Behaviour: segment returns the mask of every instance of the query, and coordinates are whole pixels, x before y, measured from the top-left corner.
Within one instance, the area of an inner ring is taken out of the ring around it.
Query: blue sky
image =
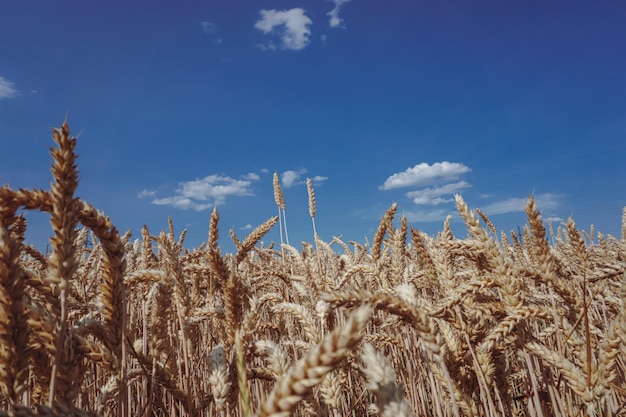
[[[544,216],[557,224],[572,215],[579,227],[620,236],[622,208],[626,205],[626,5],[618,1],[382,1],[362,0],[150,1],[3,1],[0,16],[0,182],[15,188],[49,188],[49,167],[50,129],[61,124],[67,115],[72,132],[79,135],[78,149],[81,178],[78,195],[106,213],[122,232],[131,229],[137,238],[144,223],[156,234],[167,227],[167,216],[172,216],[177,230],[188,229],[187,245],[194,248],[207,239],[210,211],[216,204],[221,216],[221,243],[230,251],[228,228],[240,236],[277,213],[272,186],[273,172],[281,174],[291,245],[313,240],[305,180],[312,178],[317,200],[316,228],[324,241],[336,236],[363,243],[373,234],[384,211],[395,201],[413,226],[432,235],[441,229],[445,217],[454,212],[453,194],[460,193],[471,207],[481,207],[500,230],[510,231],[525,223],[523,205],[533,193]],[[46,216],[30,214],[30,242],[42,246],[50,234]],[[462,238],[466,233],[457,219],[452,228]],[[279,241],[277,227],[264,241]]]

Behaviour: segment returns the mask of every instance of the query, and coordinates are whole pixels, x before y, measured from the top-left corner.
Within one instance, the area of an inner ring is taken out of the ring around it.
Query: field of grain
[[[435,237],[409,227],[405,218],[396,218],[396,205],[389,207],[370,243],[315,240],[299,249],[282,243],[265,247],[258,242],[274,226],[286,231],[285,208],[279,181],[273,183],[279,214],[240,239],[231,231],[236,253],[222,254],[219,248],[219,213],[213,210],[206,243],[193,250],[184,247],[185,230],[178,235],[171,220],[169,230],[155,233],[144,227],[140,239],[121,234],[102,212],[74,196],[78,181],[75,142],[66,124],[53,131],[52,167],[53,183],[50,190],[0,189],[0,416],[371,416],[626,416],[626,288],[626,210],[622,219],[622,238],[579,230],[572,219],[555,230],[546,227],[532,197],[527,202],[524,235],[501,233],[479,209],[471,210],[460,196],[456,198],[457,210],[466,223],[467,236],[454,237],[447,222]],[[20,211],[26,209],[49,213],[53,232],[46,255],[24,241],[26,222]],[[309,208],[314,222],[315,194],[309,181]]]

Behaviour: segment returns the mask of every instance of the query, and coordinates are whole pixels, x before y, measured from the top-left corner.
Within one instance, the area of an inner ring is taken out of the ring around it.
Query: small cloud
[[[201,28],[203,32],[207,34],[211,34],[215,32],[216,29],[214,24],[208,21],[202,21],[201,24]]]
[[[528,198],[518,198],[515,197],[489,204],[480,208],[486,215],[493,215],[518,212],[524,212]],[[560,195],[548,193],[537,195],[534,196],[537,207],[541,210],[557,208],[559,203]]]
[[[144,189],[137,194],[138,198],[153,197],[156,195],[156,191],[152,191],[145,189]]]
[[[420,205],[437,205],[454,201],[452,198],[444,198],[441,196],[447,195],[451,196],[460,190],[471,186],[470,184],[464,181],[459,181],[461,182],[452,183],[437,187],[427,188],[420,190],[408,192],[406,196],[412,199],[415,204]]]
[[[271,42],[268,42],[264,44],[257,44],[257,48],[263,51],[273,51],[278,49],[276,45],[275,44]]]
[[[300,185],[305,184],[305,180],[301,177],[309,171],[305,168],[300,168],[296,170],[290,170],[284,171],[281,175],[281,182],[284,188],[289,188],[296,185]],[[329,178],[327,177],[318,175],[310,178],[314,185],[320,185]]]
[[[301,168],[297,170],[287,170],[281,174],[281,180],[282,184],[285,188],[289,188],[297,184],[304,183],[300,179],[303,174],[307,173],[307,170],[305,168]]]
[[[310,178],[313,184],[318,185],[319,185],[328,179],[328,177],[322,176],[315,176],[311,178]]]
[[[209,203],[200,204],[195,202],[189,198],[181,196],[175,196],[171,197],[152,200],[152,204],[159,205],[169,205],[175,208],[186,210],[191,209],[198,211],[202,211],[214,207],[214,205]]]
[[[443,222],[448,215],[451,214],[450,210],[442,209],[436,209],[434,210],[429,210],[407,211],[403,212],[406,217],[407,221],[411,223],[422,223]]]
[[[330,16],[329,23],[329,24],[331,28],[340,27],[343,21],[344,20],[339,17],[339,12],[342,5],[350,1],[351,0],[333,0],[335,7],[326,15]]]
[[[215,24],[209,21],[202,21],[200,25],[202,30],[205,34],[210,35],[215,43],[220,44],[224,41],[221,37],[214,37],[217,33],[217,28]]]
[[[562,218],[557,216],[553,216],[545,219],[547,222],[554,223],[561,223],[566,221]]]
[[[211,175],[203,178],[179,183],[174,196],[165,198],[156,199],[152,201],[152,204],[161,205],[170,205],[177,208],[184,209],[192,209],[200,211],[214,207],[225,203],[228,197],[239,196],[253,196],[254,194],[251,188],[251,180],[237,180],[227,176]]]
[[[252,181],[256,181],[260,180],[260,176],[258,174],[254,173],[249,173],[242,176],[243,179]]]
[[[431,165],[424,163],[419,164],[402,172],[391,175],[384,183],[379,189],[384,190],[413,186],[418,186],[433,185],[457,180],[461,174],[471,171],[470,168],[461,163],[444,161],[442,162],[437,162]]]
[[[282,49],[299,50],[304,49],[310,41],[309,37],[312,31],[307,27],[313,23],[311,19],[305,15],[305,11],[300,8],[294,8],[292,9],[279,11],[274,9],[270,10],[260,10],[261,18],[255,25],[255,28],[266,34],[270,34],[276,30],[280,31],[281,42]],[[277,49],[273,43],[264,44],[258,45],[260,49],[266,50],[269,49]]]
[[[14,83],[11,82],[0,76],[0,99],[9,98],[10,98],[14,97],[18,95],[18,90],[17,90],[13,87]]]
[[[252,230],[253,228],[254,227],[250,224],[247,224],[244,226],[239,227],[239,230]]]

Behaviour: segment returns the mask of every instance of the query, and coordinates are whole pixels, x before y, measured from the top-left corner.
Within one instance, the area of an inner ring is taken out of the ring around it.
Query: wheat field
[[[168,230],[154,233],[145,226],[137,239],[119,232],[107,216],[74,195],[78,182],[75,142],[66,123],[53,131],[52,182],[50,190],[0,188],[0,416],[234,416],[434,416],[626,416],[626,288],[626,210],[623,215],[621,238],[578,229],[572,218],[555,230],[546,226],[531,195],[526,205],[527,221],[522,234],[499,232],[480,209],[471,210],[459,195],[455,206],[466,225],[467,236],[454,237],[447,219],[441,232],[433,237],[408,226],[405,217],[397,219],[395,203],[387,211],[370,243],[345,242],[338,238],[326,243],[316,236],[300,250],[286,243],[264,246],[260,240],[274,226],[286,231],[285,205],[279,181],[273,182],[278,214],[241,239],[230,231],[236,250],[227,254],[219,249],[219,212],[212,211],[206,243],[193,250],[184,247],[185,230],[177,234],[170,218]],[[25,241],[26,222],[21,210],[38,210],[49,214],[52,231],[49,253],[43,254]],[[308,181],[310,215],[315,229],[315,194]]]

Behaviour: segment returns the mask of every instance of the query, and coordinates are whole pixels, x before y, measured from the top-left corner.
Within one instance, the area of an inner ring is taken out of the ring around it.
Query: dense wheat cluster
[[[241,240],[231,230],[236,252],[224,255],[219,248],[218,212],[213,210],[206,243],[193,250],[184,247],[185,231],[177,235],[171,220],[169,230],[155,233],[144,227],[140,237],[120,234],[105,215],[75,196],[78,179],[75,143],[66,124],[53,131],[53,182],[50,190],[0,189],[0,416],[331,416],[625,416],[626,326],[626,211],[621,239],[579,230],[571,219],[556,230],[546,229],[532,196],[525,207],[529,219],[521,234],[499,232],[480,210],[471,211],[460,196],[455,201],[469,233],[461,239],[452,234],[447,220],[438,236],[429,236],[408,226],[405,218],[396,219],[396,205],[390,206],[370,244],[319,239],[298,249],[286,243],[264,247],[259,240],[276,224],[286,231],[284,200],[277,177],[274,184],[279,213]],[[26,223],[21,210],[41,210],[51,216],[50,252],[44,255],[24,241]],[[310,213],[313,220],[316,209],[312,185],[308,182]]]

